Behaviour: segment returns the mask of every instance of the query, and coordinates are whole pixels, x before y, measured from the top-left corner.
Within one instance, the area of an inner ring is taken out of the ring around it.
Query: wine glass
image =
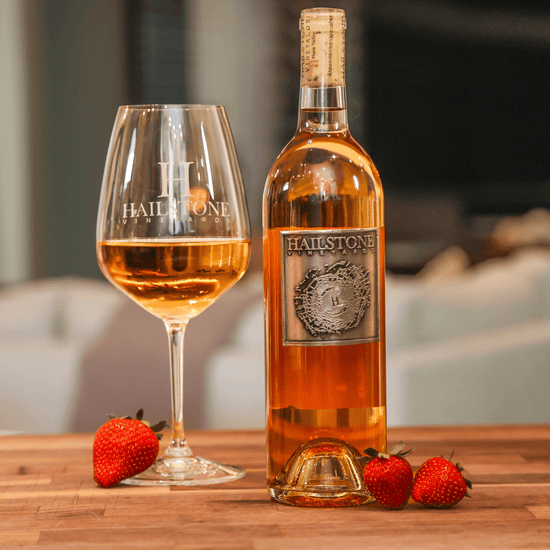
[[[183,348],[184,332],[189,319],[199,314],[242,277],[248,265],[250,246],[250,227],[246,201],[234,145],[224,107],[203,105],[141,105],[120,107],[117,112],[106,161],[99,206],[97,229],[97,253],[99,265],[107,279],[145,309],[163,320],[168,333],[170,352],[172,409],[171,442],[164,454],[146,471],[124,482],[135,485],[201,485],[227,482],[245,476],[245,469],[216,463],[194,455],[186,442],[183,426]]]

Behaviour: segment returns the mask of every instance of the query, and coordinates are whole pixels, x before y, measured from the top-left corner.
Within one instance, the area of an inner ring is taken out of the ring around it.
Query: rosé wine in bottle
[[[386,443],[384,276],[385,272],[383,192],[380,177],[368,154],[350,135],[347,118],[344,59],[346,19],[343,9],[315,8],[302,11],[301,20],[301,91],[298,127],[295,135],[276,160],[267,178],[264,194],[263,216],[267,415],[268,487],[271,496],[278,501],[293,505],[336,507],[362,504],[373,500],[363,483],[362,468],[356,457],[368,446],[385,452]]]

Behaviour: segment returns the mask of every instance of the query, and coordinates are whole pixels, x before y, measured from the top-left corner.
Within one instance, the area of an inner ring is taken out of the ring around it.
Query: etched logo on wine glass
[[[298,317],[311,335],[323,337],[332,334],[338,334],[358,326],[370,304],[371,292],[371,283],[368,271],[359,265],[355,265],[348,261],[340,261],[327,267],[323,274],[318,270],[311,270],[307,272],[306,276],[295,289],[294,306]]]
[[[189,174],[190,166],[195,163],[191,162],[182,162],[176,163],[180,170],[183,166],[183,177],[174,177],[174,169],[176,165],[175,163],[165,162],[160,162],[156,163],[161,167],[161,179],[162,185],[161,194],[157,195],[160,197],[168,197],[172,194],[173,196],[173,190],[174,182],[181,182],[181,188],[179,195],[182,197],[190,197],[189,180]],[[170,178],[169,176],[169,169],[172,173]]]
[[[214,200],[209,190],[199,183],[200,178],[197,174],[197,168],[190,174],[191,166],[196,163],[188,161],[175,163],[167,162],[157,162],[160,172],[160,193],[148,200],[130,201],[122,205],[122,222],[126,225],[130,219],[134,224],[142,221],[150,224],[155,217],[168,221],[177,231],[184,227],[186,233],[193,233],[197,223],[212,223],[217,224],[227,222],[230,217],[230,207],[229,202],[222,200]]]

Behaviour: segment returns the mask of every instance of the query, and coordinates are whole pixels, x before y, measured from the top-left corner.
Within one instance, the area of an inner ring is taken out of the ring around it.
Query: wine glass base
[[[233,481],[244,477],[246,473],[245,469],[240,467],[222,464],[196,456],[186,456],[174,458],[160,458],[147,470],[133,477],[120,482],[127,485],[148,486],[192,486],[218,484]]]

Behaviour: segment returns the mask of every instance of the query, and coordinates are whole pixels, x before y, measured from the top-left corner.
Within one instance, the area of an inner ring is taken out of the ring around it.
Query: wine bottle
[[[385,270],[383,193],[380,177],[368,154],[350,135],[347,116],[344,57],[346,20],[343,9],[315,8],[302,11],[300,23],[301,35],[301,84],[298,126],[294,136],[275,161],[267,178],[263,200],[263,233],[265,310],[268,489],[274,499],[289,504],[309,506],[346,506],[366,503],[373,500],[364,486],[358,454],[369,446],[385,452],[386,443],[384,279]]]

